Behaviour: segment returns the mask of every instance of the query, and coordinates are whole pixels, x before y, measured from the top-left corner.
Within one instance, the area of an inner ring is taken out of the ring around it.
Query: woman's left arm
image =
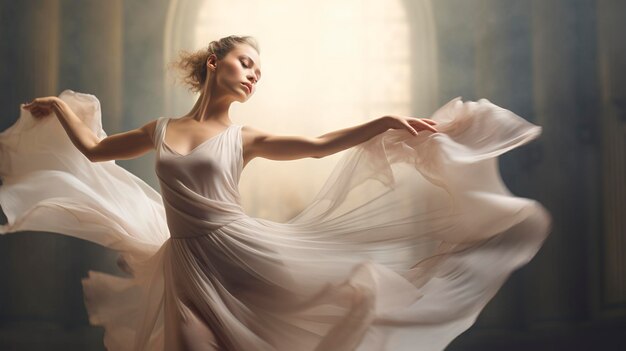
[[[436,122],[429,119],[394,116],[384,116],[359,125],[330,132],[317,137],[289,136],[282,136],[274,135],[246,126],[242,130],[244,141],[244,159],[246,163],[255,157],[261,157],[274,160],[292,160],[309,157],[314,158],[321,158],[360,144],[389,129],[405,129],[415,136],[421,131],[437,132],[434,126]]]

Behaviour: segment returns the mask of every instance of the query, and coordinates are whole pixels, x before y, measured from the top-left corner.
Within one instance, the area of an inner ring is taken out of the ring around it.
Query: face
[[[215,80],[211,93],[229,100],[243,102],[247,101],[254,93],[256,89],[256,85],[261,77],[260,57],[254,48],[246,44],[239,44],[233,49],[219,62],[213,54],[207,61],[208,68],[214,72]]]

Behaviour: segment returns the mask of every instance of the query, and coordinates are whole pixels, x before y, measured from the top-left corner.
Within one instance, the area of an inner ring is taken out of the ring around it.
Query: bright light
[[[327,0],[293,1],[207,0],[199,11],[196,35],[196,48],[206,47],[210,41],[229,35],[252,35],[260,44],[263,77],[254,96],[247,103],[234,105],[231,110],[231,117],[235,123],[251,126],[277,134],[317,136],[334,130],[359,124],[386,114],[410,115],[411,77],[409,30],[405,10],[400,0]],[[289,219],[302,210],[313,198],[344,151],[322,159],[305,159],[287,162],[255,158],[244,170],[239,184],[246,213],[252,216],[281,221]]]

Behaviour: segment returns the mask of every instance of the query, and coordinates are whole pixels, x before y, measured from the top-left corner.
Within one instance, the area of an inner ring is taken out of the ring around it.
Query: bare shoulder
[[[244,140],[244,143],[252,143],[256,141],[262,140],[268,137],[272,136],[272,134],[264,130],[254,127],[247,125],[242,125],[241,131],[242,135],[242,139]]]
[[[243,133],[251,135],[271,135],[267,131],[260,129],[256,127],[253,127],[249,125],[242,125],[242,129],[241,127],[242,133]]]
[[[151,134],[153,134],[156,128],[156,126],[158,119],[155,119],[148,122],[141,127],[138,129],[140,129]]]
[[[257,156],[260,145],[263,145],[264,141],[266,141],[273,135],[270,133],[261,129],[247,125],[242,125],[241,130],[241,134],[243,151],[244,165],[246,165],[249,161]]]
[[[154,145],[154,141],[153,138],[156,128],[156,126],[158,119],[155,119],[148,122],[138,129],[143,134],[149,137],[149,138],[152,142]]]

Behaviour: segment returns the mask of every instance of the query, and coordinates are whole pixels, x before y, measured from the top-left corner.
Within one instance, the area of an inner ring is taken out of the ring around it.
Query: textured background
[[[410,24],[423,18],[422,5],[429,2],[436,32],[437,62],[437,99],[441,104],[458,95],[470,100],[485,97],[544,127],[542,138],[502,156],[500,163],[504,180],[515,194],[536,199],[544,204],[554,216],[554,230],[532,262],[515,272],[479,317],[476,324],[452,343],[448,350],[624,350],[626,326],[626,74],[626,1],[612,0],[403,0]],[[104,129],[111,134],[135,128],[163,114],[166,109],[164,38],[168,11],[180,11],[182,1],[152,0],[31,0],[0,2],[0,130],[16,121],[20,104],[39,96],[56,95],[66,88],[96,95],[102,103]],[[0,237],[0,350],[103,350],[101,329],[89,326],[83,304],[80,280],[88,269],[117,272],[114,253],[89,243],[50,233],[25,233]],[[136,160],[116,162],[156,187],[151,155]],[[184,1],[185,11],[193,13],[201,0]],[[194,26],[182,20],[182,26]]]

